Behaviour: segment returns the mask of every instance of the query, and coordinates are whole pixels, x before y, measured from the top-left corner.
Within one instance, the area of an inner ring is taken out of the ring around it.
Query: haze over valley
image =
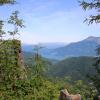
[[[97,37],[91,36],[83,40],[77,42],[66,44],[68,43],[43,43],[45,44],[41,43],[40,46],[44,47],[40,50],[40,53],[42,56],[47,58],[60,60],[63,59],[70,57],[74,57],[85,56],[96,56],[96,48],[100,43],[100,37]],[[34,49],[35,45],[30,45],[22,44],[22,50],[26,52],[34,53]]]

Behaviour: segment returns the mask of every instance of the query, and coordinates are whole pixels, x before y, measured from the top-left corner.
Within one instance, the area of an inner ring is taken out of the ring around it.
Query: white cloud
[[[46,2],[44,2],[35,0],[30,0],[32,1],[24,1],[27,3],[23,5],[22,4],[16,7],[14,7],[14,9],[19,7],[20,10],[21,8],[21,15],[25,21],[26,29],[25,28],[23,32],[22,30],[21,40],[26,43],[31,43],[31,44],[39,42],[71,42],[80,40],[90,35],[95,35],[99,36],[100,32],[99,30],[100,26],[100,24],[98,25],[93,25],[89,26],[85,23],[83,23],[85,17],[87,17],[91,14],[95,12],[93,11],[89,11],[85,12],[81,9],[82,8],[77,6],[76,8],[71,8],[68,12],[68,9],[57,9],[62,6],[56,7],[57,4],[57,6],[59,5],[57,1],[56,3],[56,0],[50,0],[49,2],[45,0],[42,0]],[[5,12],[6,10],[8,11],[10,9],[6,9]],[[6,15],[4,12],[2,13],[5,15]]]

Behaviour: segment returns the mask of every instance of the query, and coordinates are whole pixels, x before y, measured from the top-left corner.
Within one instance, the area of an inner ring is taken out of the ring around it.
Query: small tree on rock
[[[8,32],[12,37],[13,35],[13,39],[16,37],[14,37],[17,33],[19,36],[19,28],[23,28],[24,27],[23,20],[18,17],[19,12],[18,11],[14,11],[16,12],[13,12],[8,21],[8,23],[13,25],[14,29],[13,31],[8,31]]]

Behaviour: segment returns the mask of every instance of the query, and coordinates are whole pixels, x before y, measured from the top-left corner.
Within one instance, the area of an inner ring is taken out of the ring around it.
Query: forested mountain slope
[[[59,59],[64,59],[68,57],[72,57],[87,56],[95,56],[96,55],[96,51],[95,51],[97,46],[100,44],[100,37],[95,37],[91,36],[81,41],[73,43],[70,43],[70,44],[63,47],[57,48],[50,53],[50,55],[52,58]]]
[[[93,65],[95,62],[95,58],[93,57],[88,57],[84,56],[82,57],[73,57],[65,59],[60,61],[52,59],[43,58],[43,62],[47,69],[46,74],[51,77],[56,77],[63,78],[68,76],[72,77],[73,82],[75,80],[87,80],[88,78],[87,79],[87,74],[93,75],[94,71],[94,67]],[[32,54],[27,52],[28,53],[24,52],[25,65],[26,63],[29,67],[33,67],[34,61],[33,56]]]
[[[87,80],[88,78],[87,79],[87,74],[93,75],[93,73],[95,73],[93,64],[95,63],[95,58],[91,57],[71,57],[73,58],[68,58],[61,61],[60,61],[52,66],[51,67],[49,71],[48,72],[49,75],[55,77],[63,77],[70,76],[74,82],[75,79],[76,80]]]

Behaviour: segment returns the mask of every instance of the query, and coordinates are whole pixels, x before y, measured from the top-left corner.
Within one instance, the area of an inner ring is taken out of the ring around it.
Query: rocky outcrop
[[[19,71],[17,75],[16,73],[16,78],[17,79],[22,79],[27,78],[26,73],[26,72],[23,59],[21,47],[21,42],[18,40],[6,40],[4,41],[0,41],[0,72],[1,78],[4,76],[4,70],[5,72],[6,68],[10,68],[9,69],[11,68],[11,72],[13,68],[15,72],[17,73],[17,71]],[[1,80],[3,79],[0,79]]]
[[[60,95],[59,100],[81,100],[81,95],[79,94],[74,94],[76,95],[70,94],[68,93],[67,89],[62,90],[60,91]]]

